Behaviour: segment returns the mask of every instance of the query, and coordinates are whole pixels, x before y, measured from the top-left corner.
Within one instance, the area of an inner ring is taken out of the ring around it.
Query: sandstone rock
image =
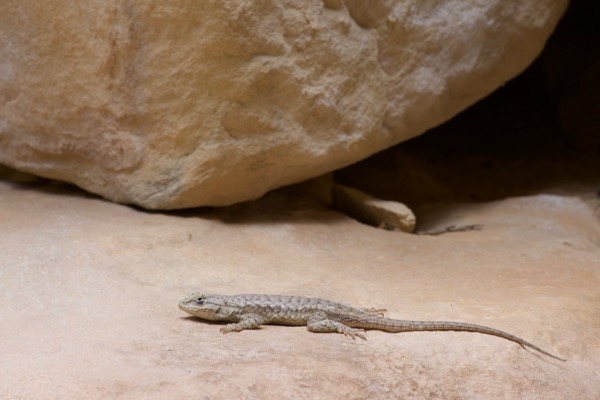
[[[483,231],[447,234],[434,237],[392,233],[366,226],[318,206],[311,209],[302,206],[303,215],[290,214],[290,203],[280,196],[278,203],[264,200],[221,209],[194,210],[184,213],[149,213],[83,196],[72,188],[55,185],[0,183],[1,259],[0,264],[0,399],[464,399],[468,400],[543,399],[600,399],[598,333],[600,329],[600,230],[597,217],[598,200],[588,206],[577,197],[550,195],[520,197],[487,203],[448,205],[431,229],[483,222]],[[559,363],[499,338],[464,332],[367,333],[368,341],[308,332],[305,327],[266,326],[261,329],[221,335],[218,326],[187,318],[177,307],[178,300],[197,289],[230,294],[250,291],[317,296],[365,307],[386,308],[392,318],[454,320],[484,324],[512,332],[569,360]]]
[[[446,120],[522,71],[539,53],[567,5],[567,0],[511,0],[422,2],[418,1],[279,1],[125,2],[114,0],[81,2],[63,1],[50,2],[25,1],[0,3],[0,162],[24,171],[70,182],[115,201],[165,209],[207,205],[224,205],[259,197],[268,190],[337,169],[418,134]]]

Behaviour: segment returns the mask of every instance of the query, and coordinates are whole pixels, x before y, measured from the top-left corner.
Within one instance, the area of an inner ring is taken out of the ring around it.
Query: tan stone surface
[[[277,192],[258,202],[221,210],[199,210],[167,214],[149,213],[93,198],[61,186],[39,183],[18,184],[0,181],[0,358],[0,398],[37,399],[93,398],[154,399],[191,398],[219,399],[318,398],[355,399],[375,398],[506,399],[596,399],[600,397],[600,226],[592,209],[576,197],[544,195],[515,198],[476,205],[446,206],[438,225],[484,224],[483,230],[427,237],[375,229],[307,203],[295,203]],[[413,319],[445,319],[480,323],[510,331],[568,359],[563,364],[504,340],[479,334],[450,332],[389,334],[369,331],[367,341],[353,341],[341,335],[311,333],[302,328],[268,326],[259,330],[221,336],[217,326],[190,319],[177,309],[177,302],[194,289],[226,293],[259,292],[321,296],[357,305],[388,308],[390,317]]]
[[[114,201],[137,204],[149,208],[177,208],[204,205],[223,205],[258,197],[270,189],[318,175],[349,164],[399,142],[415,136],[444,121],[514,77],[537,56],[566,7],[568,0],[404,1],[393,0],[263,1],[160,1],[126,2],[115,0],[30,2],[0,1],[0,162],[18,169],[70,182]]]

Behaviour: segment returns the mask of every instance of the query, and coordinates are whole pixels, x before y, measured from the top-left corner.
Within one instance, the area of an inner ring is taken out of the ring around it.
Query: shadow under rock
[[[331,223],[346,220],[346,216],[329,208],[326,204],[309,198],[295,196],[275,189],[256,200],[244,202],[224,207],[204,207],[166,211],[149,211],[185,218],[199,218],[218,221],[227,224],[285,224],[289,223],[300,224]]]
[[[142,213],[174,216],[184,218],[199,218],[218,221],[227,224],[237,224],[328,223],[343,220],[345,216],[329,209],[327,201],[314,195],[311,189],[314,184],[301,183],[267,193],[259,199],[222,207],[202,207],[174,210],[150,210],[136,205],[115,203]],[[50,179],[19,171],[0,165],[0,181],[16,189],[23,191],[34,191],[55,196],[65,196],[86,199],[93,199],[110,202],[102,197],[86,191],[70,183]]]
[[[70,183],[37,176],[32,174],[15,170],[0,164],[0,181],[16,189],[24,191],[35,191],[51,195],[66,196],[90,199],[102,199],[102,197],[86,191]]]

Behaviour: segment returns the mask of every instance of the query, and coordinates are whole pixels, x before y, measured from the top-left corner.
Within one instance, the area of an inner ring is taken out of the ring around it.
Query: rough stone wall
[[[259,197],[267,191],[348,165],[380,150],[420,134],[446,120],[518,74],[538,55],[567,5],[568,0],[488,0],[422,1],[418,0],[230,1],[133,1],[101,0],[82,2],[59,0],[52,2],[29,1],[0,3],[0,162],[25,171],[70,182],[112,200],[158,210],[207,205],[225,205]]]

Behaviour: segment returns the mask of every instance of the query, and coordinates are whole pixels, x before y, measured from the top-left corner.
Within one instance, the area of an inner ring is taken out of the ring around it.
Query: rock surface
[[[259,197],[268,190],[331,171],[418,134],[446,120],[521,72],[539,53],[567,5],[567,0],[411,1],[282,1],[123,2],[115,0],[74,3],[66,0],[49,3],[33,1],[0,3],[0,162],[39,175],[67,181],[112,200],[155,209],[167,209],[207,205],[224,205]]]
[[[7,399],[140,399],[202,398],[207,399],[305,399],[326,398],[349,399],[428,398],[451,399],[599,399],[600,341],[600,229],[597,213],[579,198],[565,195],[535,195],[482,203],[439,207],[427,221],[431,229],[482,223],[483,230],[422,237],[372,228],[331,211],[304,203],[298,208],[278,192],[259,201],[222,209],[206,209],[164,214],[146,212],[100,200],[60,184],[0,182],[0,286],[0,398]],[[218,325],[190,319],[176,307],[179,300],[197,290],[228,293],[257,292],[319,296],[360,306],[385,307],[393,318],[455,320],[485,324],[517,334],[568,359],[564,364],[524,349],[511,342],[479,334],[451,332],[420,332],[396,334],[369,332],[367,341],[354,341],[341,335],[314,334],[301,327],[268,326],[259,330],[221,336]]]

